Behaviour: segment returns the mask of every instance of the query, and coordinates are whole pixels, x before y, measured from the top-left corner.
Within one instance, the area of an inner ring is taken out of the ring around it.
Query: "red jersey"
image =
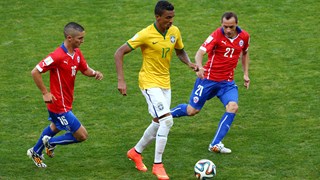
[[[79,70],[83,72],[88,69],[88,65],[85,59],[80,50],[80,49],[76,48],[73,55],[68,54],[68,52],[63,43],[61,46],[57,48],[54,52],[50,53],[46,58],[39,62],[36,68],[42,73],[46,72],[46,71],[50,70],[50,91],[57,100],[54,100],[53,103],[47,103],[47,107],[49,111],[56,113],[61,113],[66,112],[72,109],[73,98],[74,92],[74,85],[77,72]]]
[[[204,75],[205,78],[211,80],[219,82],[220,81],[232,81],[234,78],[234,71],[237,65],[241,52],[245,52],[248,51],[249,45],[249,41],[250,37],[247,32],[237,27],[236,29],[238,33],[237,37],[233,39],[228,38],[224,34],[223,28],[219,28],[214,31],[205,41],[200,48],[208,53],[208,60],[204,67],[205,70]]]

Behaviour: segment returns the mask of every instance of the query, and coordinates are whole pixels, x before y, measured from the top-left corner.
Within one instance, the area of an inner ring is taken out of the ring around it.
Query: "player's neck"
[[[229,38],[230,39],[235,39],[238,35],[238,33],[236,33]]]
[[[68,51],[68,54],[72,55],[74,53],[74,49],[69,43],[65,42],[64,41],[64,45]]]
[[[162,28],[161,27],[157,21],[155,24],[156,29],[157,27],[158,32],[160,32],[163,36],[166,32],[166,29]]]

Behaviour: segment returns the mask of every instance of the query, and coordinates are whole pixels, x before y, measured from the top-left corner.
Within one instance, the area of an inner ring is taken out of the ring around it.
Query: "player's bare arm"
[[[204,78],[204,73],[205,69],[204,69],[202,64],[203,58],[206,53],[206,52],[200,49],[199,49],[196,54],[195,57],[195,62],[199,69],[197,73],[196,71],[197,76],[202,79]]]
[[[244,76],[243,75],[244,81],[244,85],[246,88],[247,89],[248,89],[250,84],[249,71],[249,53],[247,52],[243,52],[242,57],[242,65]]]
[[[192,70],[197,71],[199,70],[198,66],[190,61],[190,59],[188,55],[184,49],[175,49],[176,53],[176,54],[181,61],[189,66]]]
[[[95,77],[95,79],[100,80],[104,79],[103,78],[103,74],[99,71],[96,71],[89,67],[86,71],[83,72],[83,74],[89,77]]]
[[[127,94],[127,88],[124,76],[123,67],[123,61],[124,55],[132,51],[132,49],[125,43],[119,48],[117,50],[114,55],[115,60],[116,68],[118,79],[118,91],[124,96],[128,95]]]
[[[43,82],[41,73],[39,71],[36,67],[31,71],[31,74],[35,83],[41,92],[43,96],[43,99],[45,103],[52,103],[54,99],[55,101],[56,99],[47,89]]]

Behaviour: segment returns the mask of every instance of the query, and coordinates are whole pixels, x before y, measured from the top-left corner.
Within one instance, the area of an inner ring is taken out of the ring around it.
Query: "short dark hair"
[[[228,20],[233,17],[235,18],[235,22],[238,23],[238,19],[237,15],[233,12],[226,12],[222,15],[221,19],[221,23],[222,23],[224,18],[226,18]]]
[[[64,30],[64,35],[66,39],[67,35],[70,35],[71,32],[75,30],[79,32],[83,32],[84,30],[83,26],[80,25],[80,24],[73,22],[69,22],[69,23],[65,25]]]
[[[161,16],[165,10],[172,11],[174,10],[174,6],[169,2],[164,0],[159,0],[155,7],[155,8],[154,12],[156,16],[157,15]]]

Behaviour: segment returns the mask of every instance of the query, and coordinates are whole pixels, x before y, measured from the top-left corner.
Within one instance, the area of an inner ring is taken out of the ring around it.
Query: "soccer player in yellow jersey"
[[[153,118],[153,120],[146,130],[141,138],[135,146],[126,153],[129,159],[134,161],[136,168],[140,171],[146,172],[147,168],[142,161],[142,157],[141,154],[148,144],[155,140],[155,154],[152,172],[159,179],[169,179],[162,162],[162,155],[166,145],[169,132],[173,124],[173,119],[170,113],[171,93],[169,68],[173,50],[175,50],[176,54],[180,60],[194,70],[197,71],[198,67],[191,62],[187,54],[184,50],[184,46],[179,29],[173,25],[173,19],[175,14],[173,5],[167,1],[158,1],[155,7],[155,17],[156,21],[152,24],[143,29],[137,33],[128,41],[117,49],[114,56],[118,78],[118,89],[121,94],[125,96],[127,95],[127,88],[124,76],[123,67],[123,61],[124,55],[139,47],[142,50],[143,62],[139,75],[139,86],[143,95],[145,96],[148,106],[149,112]]]

